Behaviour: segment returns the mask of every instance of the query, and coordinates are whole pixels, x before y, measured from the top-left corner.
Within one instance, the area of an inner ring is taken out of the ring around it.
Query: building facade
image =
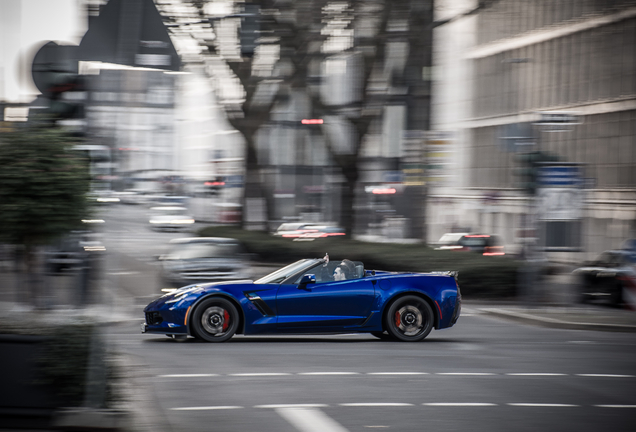
[[[438,55],[438,64],[442,71],[437,86],[442,91],[435,102],[439,110],[435,126],[457,130],[456,178],[451,186],[433,192],[430,219],[434,225],[430,240],[455,227],[501,235],[509,246],[518,247],[524,237],[523,230],[528,213],[529,198],[518,188],[514,170],[520,166],[515,154],[532,150],[539,150],[557,155],[561,161],[582,164],[586,187],[582,223],[582,253],[562,253],[551,255],[551,259],[573,261],[591,257],[604,250],[619,247],[636,234],[636,2],[629,0],[618,1],[570,0],[501,0],[490,4],[471,17],[460,19],[437,31],[438,41],[454,31],[450,41],[441,42],[451,51]],[[543,113],[556,111],[575,114],[578,120],[575,124],[558,129],[541,127],[540,120]],[[512,125],[531,124],[533,138],[531,147],[525,147],[507,139]],[[464,72],[444,76],[443,69],[458,66]],[[463,92],[463,98],[447,90],[455,83]],[[464,8],[474,7],[473,2],[465,2]]]

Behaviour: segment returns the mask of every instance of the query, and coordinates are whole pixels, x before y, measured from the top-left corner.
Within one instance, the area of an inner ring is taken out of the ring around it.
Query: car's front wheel
[[[393,338],[386,332],[371,332],[372,335],[379,339],[384,340],[392,340]]]
[[[411,342],[420,341],[426,338],[434,326],[434,317],[432,309],[428,303],[423,299],[419,297],[410,295],[410,296],[401,297],[391,304],[385,317],[385,327],[389,335],[398,340]]]
[[[202,302],[195,310],[192,320],[192,332],[195,337],[210,342],[223,342],[228,340],[235,334],[238,329],[239,323],[239,314],[235,306],[228,300],[221,298],[210,298]]]

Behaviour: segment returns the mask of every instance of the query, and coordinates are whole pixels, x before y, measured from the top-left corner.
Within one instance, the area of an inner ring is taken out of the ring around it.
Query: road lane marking
[[[577,407],[580,405],[570,404],[563,404],[543,403],[508,403],[507,405],[511,406],[522,407]]]
[[[289,376],[338,376],[357,375],[380,376],[417,376],[430,375],[433,373],[425,372],[342,372],[302,372],[296,373],[274,372],[262,372],[222,374],[173,374],[157,375],[158,378],[192,378],[221,377],[225,376],[232,377],[266,377]],[[635,375],[623,374],[572,374],[563,373],[538,372],[519,372],[517,373],[505,373],[501,375],[513,377],[554,377],[567,376],[588,377],[611,378],[632,378],[636,377]],[[442,376],[498,376],[498,373],[476,372],[440,372],[433,375]]]
[[[338,406],[347,407],[398,407],[415,406],[410,403],[398,403],[382,402],[377,403],[342,403]]]
[[[330,404],[313,403],[308,404],[276,404],[256,405],[252,408],[259,409],[289,410],[293,409],[297,410],[310,409],[318,411],[318,408],[328,408]],[[421,404],[422,406],[433,407],[489,407],[500,406],[496,403],[480,402],[430,402]],[[342,407],[414,407],[415,405],[410,403],[376,402],[361,402],[357,403],[341,403],[336,405]],[[244,409],[246,407],[240,406],[200,406],[196,407],[174,407],[169,409],[175,411],[199,411]],[[580,407],[583,405],[559,403],[506,403],[506,405],[513,407]],[[606,404],[591,405],[591,406],[601,408],[628,409],[636,409],[636,405]]]
[[[168,374],[166,375],[160,375],[157,377],[162,378],[193,378],[208,377],[212,377],[221,376],[217,374]]]
[[[608,408],[636,408],[636,405],[594,405],[595,407]]]
[[[576,374],[577,376],[586,377],[598,377],[619,378],[632,378],[635,376],[633,375],[629,375],[609,374]]]
[[[432,406],[439,407],[437,406],[450,407],[472,407],[493,406],[497,406],[497,404],[492,403],[470,402],[453,402],[449,403],[445,402],[441,402],[437,403],[423,403],[422,406]]]
[[[289,376],[292,374],[288,373],[281,373],[273,372],[271,373],[239,373],[229,374],[229,376],[238,377],[250,377],[269,376]]]
[[[200,407],[179,407],[171,408],[171,410],[178,411],[196,411],[217,410],[225,410],[242,409],[245,407],[241,406],[202,406]]]
[[[330,406],[326,404],[270,404],[268,405],[257,405],[253,408],[264,409],[275,409],[296,408],[324,408]]]
[[[321,411],[314,408],[279,408],[274,410],[289,423],[295,427],[299,432],[349,432],[346,428],[341,425]]]

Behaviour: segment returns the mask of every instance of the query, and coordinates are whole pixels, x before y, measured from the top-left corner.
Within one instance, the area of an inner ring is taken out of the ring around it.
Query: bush
[[[273,236],[263,232],[247,231],[232,227],[213,226],[200,229],[198,235],[208,237],[225,237],[234,238],[242,242],[247,252],[255,255],[256,259],[262,262],[286,264],[305,257],[322,257],[327,253],[334,259],[346,258],[364,262],[366,269],[421,272],[454,270],[459,272],[458,279],[462,294],[468,298],[474,297],[491,298],[514,297],[516,293],[518,262],[506,257],[485,257],[478,254],[447,251],[437,251],[420,244],[373,243],[355,241],[339,237],[326,238],[308,242],[297,242]]]
[[[32,362],[34,374],[34,382],[24,382],[25,387],[34,386],[42,388],[45,393],[52,396],[56,407],[77,407],[84,405],[87,391],[100,392],[98,399],[102,401],[103,407],[110,406],[119,401],[120,396],[113,386],[116,379],[117,372],[104,349],[96,323],[81,319],[75,320],[71,319],[60,322],[52,322],[41,316],[29,316],[21,315],[0,318],[0,334],[30,337],[39,345],[39,349],[33,351],[35,358],[24,357],[23,361]],[[100,352],[98,359],[93,358],[91,365],[91,345]],[[94,381],[96,377],[101,382],[86,382],[90,375]],[[89,374],[89,368],[94,368],[98,373]]]

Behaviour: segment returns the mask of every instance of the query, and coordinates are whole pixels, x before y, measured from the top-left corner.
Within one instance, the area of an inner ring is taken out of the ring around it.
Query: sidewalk
[[[549,276],[541,283],[536,286],[532,295],[533,301],[521,298],[508,302],[499,301],[467,300],[463,301],[467,308],[476,310],[483,314],[517,322],[551,328],[620,332],[636,332],[636,311],[612,307],[601,303],[582,304],[578,302],[579,296],[577,283],[568,267],[562,272]]]
[[[602,305],[542,306],[527,306],[516,304],[486,304],[482,302],[465,301],[465,308],[476,310],[483,314],[517,322],[551,328],[579,330],[585,330],[619,332],[636,332],[636,312],[625,310],[615,309]]]

